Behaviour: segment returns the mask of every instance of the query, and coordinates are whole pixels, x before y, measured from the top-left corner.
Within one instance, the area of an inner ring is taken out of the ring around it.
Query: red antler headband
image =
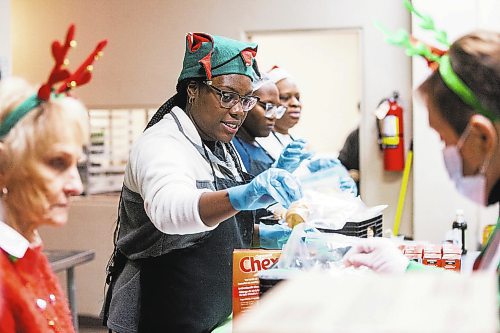
[[[52,55],[55,61],[54,65],[47,81],[39,88],[38,93],[31,96],[22,103],[11,112],[0,125],[0,139],[8,134],[12,127],[30,111],[39,106],[43,102],[47,102],[51,97],[64,93],[68,94],[72,88],[88,83],[92,77],[93,63],[96,60],[102,55],[102,51],[107,44],[107,40],[100,41],[94,50],[78,68],[74,73],[70,73],[65,67],[69,62],[66,57],[70,48],[76,46],[76,42],[73,38],[75,29],[73,23],[69,28],[63,45],[57,40],[52,43],[51,47]],[[60,82],[64,82],[57,89],[54,85]]]

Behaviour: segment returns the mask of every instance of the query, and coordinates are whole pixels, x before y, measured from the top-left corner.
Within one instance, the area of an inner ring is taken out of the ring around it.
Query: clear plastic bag
[[[278,269],[288,269],[309,270],[313,269],[328,270],[343,267],[342,258],[358,239],[354,237],[350,237],[338,234],[331,234],[323,233],[305,223],[298,225],[294,228],[290,237],[284,248],[277,265]]]
[[[289,226],[292,227],[301,222],[307,222],[311,226],[322,229],[337,230],[342,229],[347,222],[354,222],[367,220],[380,215],[387,206],[383,205],[372,207],[367,207],[361,199],[347,192],[342,192],[339,188],[339,176],[328,169],[301,177],[301,184],[304,195],[302,199],[293,203],[283,215]]]

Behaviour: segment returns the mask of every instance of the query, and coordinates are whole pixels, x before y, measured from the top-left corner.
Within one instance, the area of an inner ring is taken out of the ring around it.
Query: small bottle
[[[467,249],[465,247],[465,231],[467,228],[467,224],[464,217],[464,213],[462,209],[457,209],[456,212],[456,216],[455,220],[452,225],[452,229],[454,234],[460,234],[461,236],[459,240],[461,242],[462,254],[466,254],[467,253]]]

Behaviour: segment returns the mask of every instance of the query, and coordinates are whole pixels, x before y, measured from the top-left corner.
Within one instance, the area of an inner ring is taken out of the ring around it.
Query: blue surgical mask
[[[450,178],[454,183],[459,193],[460,193],[469,199],[486,207],[486,181],[485,172],[489,163],[490,158],[486,158],[477,175],[463,176],[463,160],[460,154],[460,150],[465,140],[470,132],[470,126],[469,124],[456,145],[451,145],[444,148],[443,151],[444,162]]]

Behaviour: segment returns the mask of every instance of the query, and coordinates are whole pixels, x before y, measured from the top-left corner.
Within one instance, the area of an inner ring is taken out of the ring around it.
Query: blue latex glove
[[[274,168],[270,168],[255,177],[250,183],[229,188],[227,190],[231,204],[237,210],[255,210],[261,208],[266,208],[276,202],[280,203],[283,207],[287,208],[293,202],[302,198],[301,186],[298,180],[288,172],[284,170]]]
[[[262,223],[259,224],[259,229],[260,247],[266,249],[282,249],[283,246],[288,240],[292,231],[292,229],[285,224],[279,224],[269,225]]]
[[[345,177],[340,177],[339,181],[340,185],[340,188],[342,192],[347,192],[352,194],[355,196],[357,196],[358,192],[356,184],[354,180],[349,176],[343,176]]]
[[[346,168],[342,164],[339,159],[335,158],[319,158],[312,161],[308,164],[308,168],[312,173],[324,170],[330,169],[330,173],[331,172],[339,177],[339,186],[342,192],[346,192],[351,193],[355,196],[357,195],[357,187],[355,181],[350,177],[348,172]]]
[[[302,139],[297,139],[288,144],[284,149],[278,159],[273,166],[274,167],[286,170],[289,172],[294,172],[298,167],[302,161],[311,157],[312,153],[305,150],[306,145],[306,141]]]
[[[318,171],[327,169],[334,168],[335,174],[339,176],[339,177],[348,176],[349,174],[347,170],[342,164],[339,159],[335,158],[319,158],[311,161],[308,165],[308,169],[313,173]]]

